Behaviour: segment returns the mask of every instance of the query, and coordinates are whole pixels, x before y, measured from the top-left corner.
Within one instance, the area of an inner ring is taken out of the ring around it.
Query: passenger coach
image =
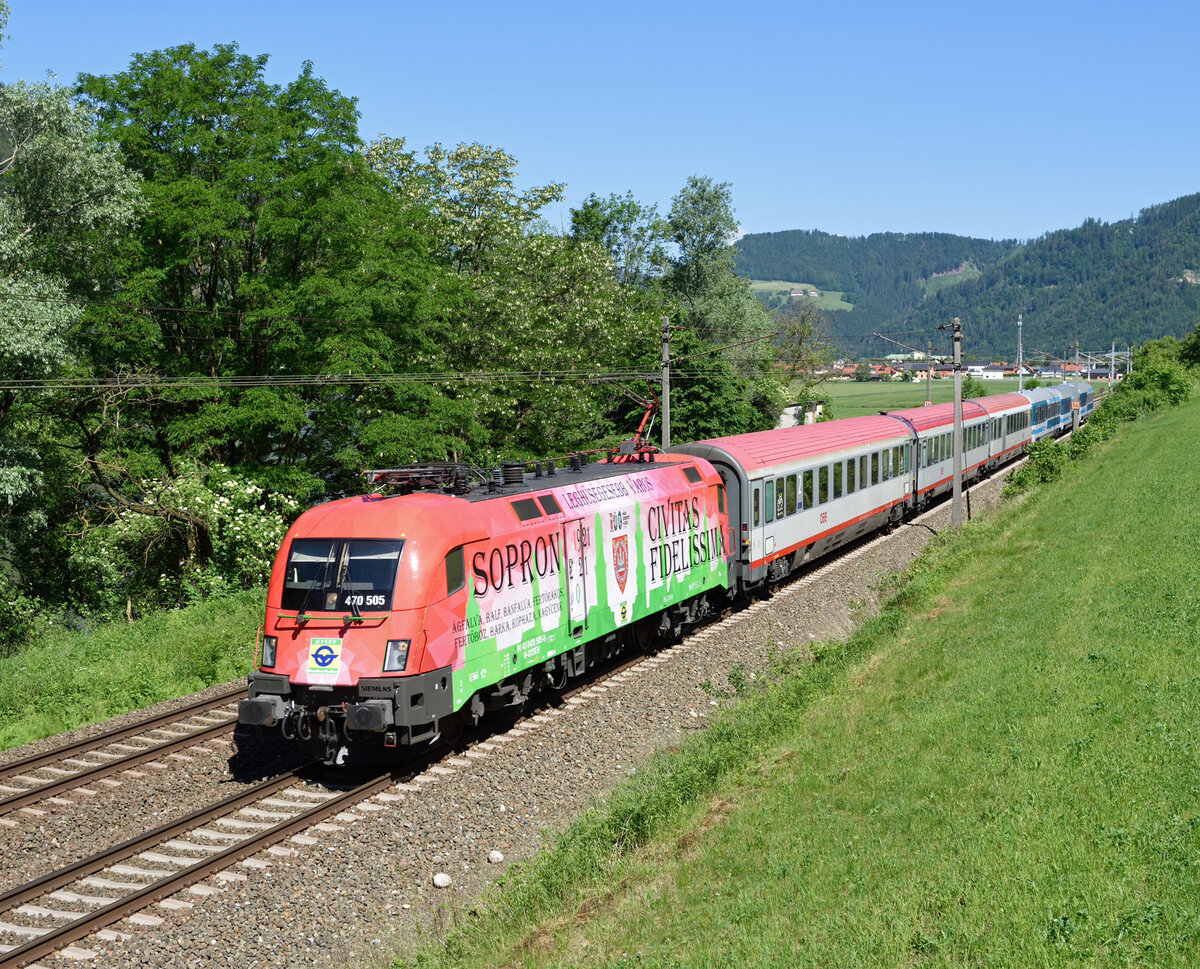
[[[867,416],[701,441],[677,446],[671,452],[703,457],[717,469],[728,493],[731,529],[737,522],[738,539],[730,564],[731,578],[747,589],[778,579],[808,561],[901,517],[912,498],[912,438],[905,423],[890,416]]]

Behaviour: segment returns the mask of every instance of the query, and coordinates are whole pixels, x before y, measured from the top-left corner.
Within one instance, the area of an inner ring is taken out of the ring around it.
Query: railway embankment
[[[652,762],[507,883],[484,913],[462,919],[446,947],[426,950],[422,965],[634,966],[927,965],[1191,965],[1200,940],[1200,844],[1195,717],[1200,705],[1200,592],[1195,561],[1200,542],[1200,400],[1140,422],[1068,467],[1056,481],[940,540],[926,552],[887,605],[844,642],[808,643],[779,629],[780,663],[761,687],[731,675],[721,688],[743,694],[740,704],[680,750]]]

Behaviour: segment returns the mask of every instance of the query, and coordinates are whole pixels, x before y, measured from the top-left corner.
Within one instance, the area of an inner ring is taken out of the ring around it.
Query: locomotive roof
[[[851,418],[694,442],[673,448],[673,452],[692,454],[706,458],[720,453],[732,458],[748,473],[781,464],[831,454],[855,448],[888,442],[908,436],[908,429],[900,422],[890,417],[879,415]]]

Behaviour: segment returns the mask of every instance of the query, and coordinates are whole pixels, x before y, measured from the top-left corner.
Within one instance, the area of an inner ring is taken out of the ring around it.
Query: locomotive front
[[[453,622],[446,604],[450,591],[461,584],[462,546],[487,532],[473,524],[476,517],[470,503],[444,495],[411,495],[387,498],[375,495],[332,502],[307,511],[291,528],[274,562],[257,667],[249,676],[249,698],[239,704],[238,723],[271,731],[328,763],[344,764],[349,759],[381,759],[395,748],[437,738],[442,721],[453,714],[452,677],[453,650],[445,648],[449,637],[429,634],[431,624]]]

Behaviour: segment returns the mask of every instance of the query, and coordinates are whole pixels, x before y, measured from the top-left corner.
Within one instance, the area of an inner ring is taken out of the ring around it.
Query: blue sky
[[[113,73],[127,68],[132,54],[190,42],[205,48],[232,40],[247,54],[269,54],[268,78],[285,83],[309,60],[329,85],[359,100],[361,134],[404,137],[412,147],[475,141],[503,148],[518,158],[521,185],[566,182],[566,204],[550,213],[556,223],[590,193],[628,192],[663,211],[691,173],[730,182],[741,228],[753,232],[806,228],[857,236],[876,231],[945,231],[984,237],[1026,239],[1094,217],[1113,222],[1159,202],[1200,191],[1200,128],[1193,113],[1200,100],[1200,5],[1191,2],[959,3],[605,2],[287,2],[208,0],[201,4],[138,0],[10,0],[12,14],[0,56],[0,81]]]

